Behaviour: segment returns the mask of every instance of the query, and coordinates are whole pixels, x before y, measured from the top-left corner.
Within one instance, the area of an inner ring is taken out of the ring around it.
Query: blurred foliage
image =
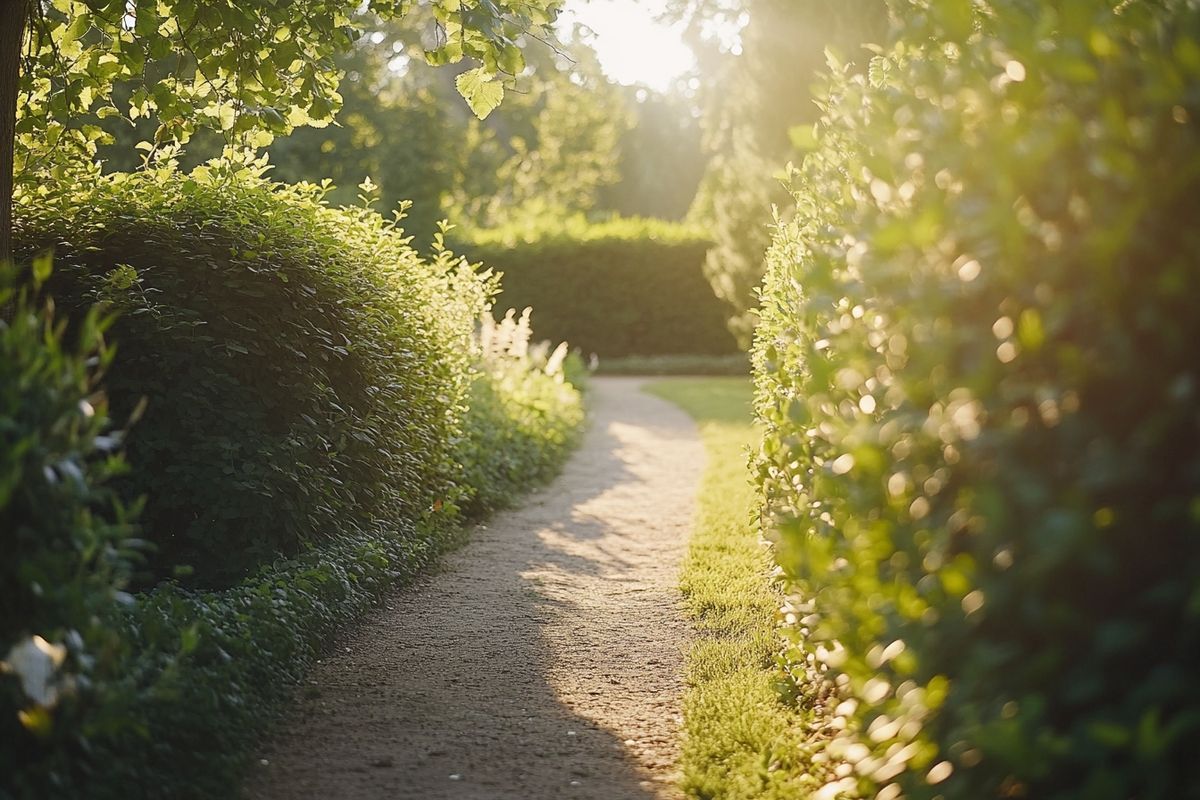
[[[430,239],[444,216],[473,227],[490,227],[541,216],[625,210],[681,218],[692,200],[704,161],[699,142],[699,125],[686,101],[614,85],[604,79],[589,43],[578,35],[553,48],[534,41],[524,48],[525,67],[503,105],[481,122],[455,102],[455,68],[438,69],[423,62],[432,22],[420,8],[399,21],[366,18],[357,24],[370,32],[334,60],[341,77],[341,110],[332,125],[299,129],[268,147],[275,177],[288,182],[330,180],[329,201],[338,204],[354,203],[360,184],[368,177],[379,189],[378,209],[390,211],[411,200],[403,227],[419,246]],[[100,123],[112,142],[98,149],[109,170],[132,171],[142,163],[144,154],[135,149],[138,142],[154,138],[153,121],[111,118]],[[179,157],[185,170],[221,154],[226,138],[202,130]],[[119,99],[134,90],[134,84],[120,84],[114,92]]]
[[[97,710],[97,685],[117,677],[124,646],[119,636],[99,619],[121,599],[137,546],[132,521],[137,507],[121,505],[111,487],[111,479],[125,469],[119,452],[120,434],[108,423],[106,402],[97,385],[114,352],[103,337],[112,319],[91,307],[70,329],[39,290],[51,271],[48,257],[34,261],[31,275],[18,282],[18,270],[10,264],[0,264],[0,458],[0,543],[6,556],[0,569],[0,742],[0,772],[5,782],[44,748],[56,752],[55,768],[68,771],[91,735],[121,727],[126,721],[109,709]]]
[[[786,661],[804,704],[830,686],[830,782],[814,797],[1112,799],[1195,796],[1195,746],[1200,733],[1200,401],[1200,318],[1193,307],[1200,288],[1200,140],[1200,9],[1188,2],[933,2],[893,3],[899,30],[862,76],[832,60],[813,152],[793,177],[797,209],[773,242],[755,355],[759,411],[768,426],[759,475],[780,563],[795,586],[793,644]]]
[[[694,199],[708,160],[702,146],[702,129],[692,101],[674,92],[660,93],[641,87],[622,87],[625,102],[630,110],[631,123],[619,141],[618,177],[614,183],[600,188],[597,209],[621,216],[646,217],[678,221],[686,216]]]
[[[123,482],[150,496],[143,517],[148,536],[155,544],[152,579],[170,575],[180,564],[195,568],[194,582],[205,586],[235,578],[260,561],[328,537],[368,531],[384,536],[397,519],[452,516],[463,494],[452,447],[466,403],[471,355],[470,335],[494,283],[442,251],[430,264],[421,260],[389,222],[365,207],[326,207],[320,186],[273,184],[262,177],[263,162],[230,157],[181,175],[169,161],[134,174],[101,175],[88,171],[70,177],[67,191],[52,182],[18,198],[22,213],[17,242],[27,253],[54,246],[58,265],[50,285],[63,308],[82,308],[100,297],[125,311],[112,330],[122,349],[121,367],[105,383],[118,417],[147,399],[147,413],[127,443],[132,469]]]
[[[710,159],[690,216],[710,230],[714,243],[706,259],[706,272],[718,296],[733,308],[729,326],[744,348],[749,346],[756,318],[757,294],[772,233],[768,225],[773,206],[787,204],[782,165],[802,153],[793,132],[816,121],[818,112],[811,89],[825,63],[825,49],[830,48],[861,64],[867,56],[860,43],[881,39],[886,31],[887,12],[883,0],[757,0],[736,4],[712,0],[681,0],[675,4],[702,40],[705,23],[714,19],[745,20],[738,52],[714,52],[715,44],[699,42],[710,79],[703,88],[705,147]]]
[[[527,225],[475,232],[459,248],[472,260],[481,260],[502,273],[497,309],[532,307],[538,311],[539,333],[553,340],[565,340],[589,354],[608,356],[682,354],[720,355],[735,352],[738,347],[724,326],[725,306],[714,296],[701,270],[708,241],[692,228],[656,220],[618,219],[593,224],[580,217],[564,220],[548,217]]]

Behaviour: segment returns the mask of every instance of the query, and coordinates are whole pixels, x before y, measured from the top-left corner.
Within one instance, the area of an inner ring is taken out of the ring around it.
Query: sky
[[[567,0],[560,22],[565,29],[577,22],[585,24],[595,32],[593,44],[603,69],[612,80],[624,84],[643,84],[660,91],[666,91],[675,80],[695,66],[695,58],[690,48],[683,42],[682,25],[666,25],[655,20],[665,5],[663,0]]]

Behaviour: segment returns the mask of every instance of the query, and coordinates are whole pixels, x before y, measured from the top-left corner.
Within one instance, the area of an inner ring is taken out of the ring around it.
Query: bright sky
[[[644,84],[658,90],[666,90],[674,80],[695,66],[695,58],[690,48],[683,43],[682,25],[670,26],[655,21],[664,8],[664,0],[567,0],[560,22],[565,30],[577,22],[591,28],[596,34],[593,44],[605,73],[612,79],[623,84]]]

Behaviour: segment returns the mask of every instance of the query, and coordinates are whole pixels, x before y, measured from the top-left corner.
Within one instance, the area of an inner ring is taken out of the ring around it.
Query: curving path
[[[511,800],[645,800],[674,797],[684,654],[689,635],[677,591],[678,567],[692,519],[693,497],[706,458],[691,419],[672,405],[641,392],[637,379],[597,378],[592,383],[593,420],[584,443],[555,483],[530,497],[520,509],[499,514],[475,531],[469,544],[446,558],[442,570],[395,594],[313,671],[290,718],[247,783],[247,795],[260,800],[315,798]]]

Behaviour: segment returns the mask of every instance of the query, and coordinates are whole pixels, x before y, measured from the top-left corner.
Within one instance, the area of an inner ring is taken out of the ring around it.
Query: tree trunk
[[[30,0],[0,0],[0,262],[12,258],[12,214],[15,123],[21,52]]]

